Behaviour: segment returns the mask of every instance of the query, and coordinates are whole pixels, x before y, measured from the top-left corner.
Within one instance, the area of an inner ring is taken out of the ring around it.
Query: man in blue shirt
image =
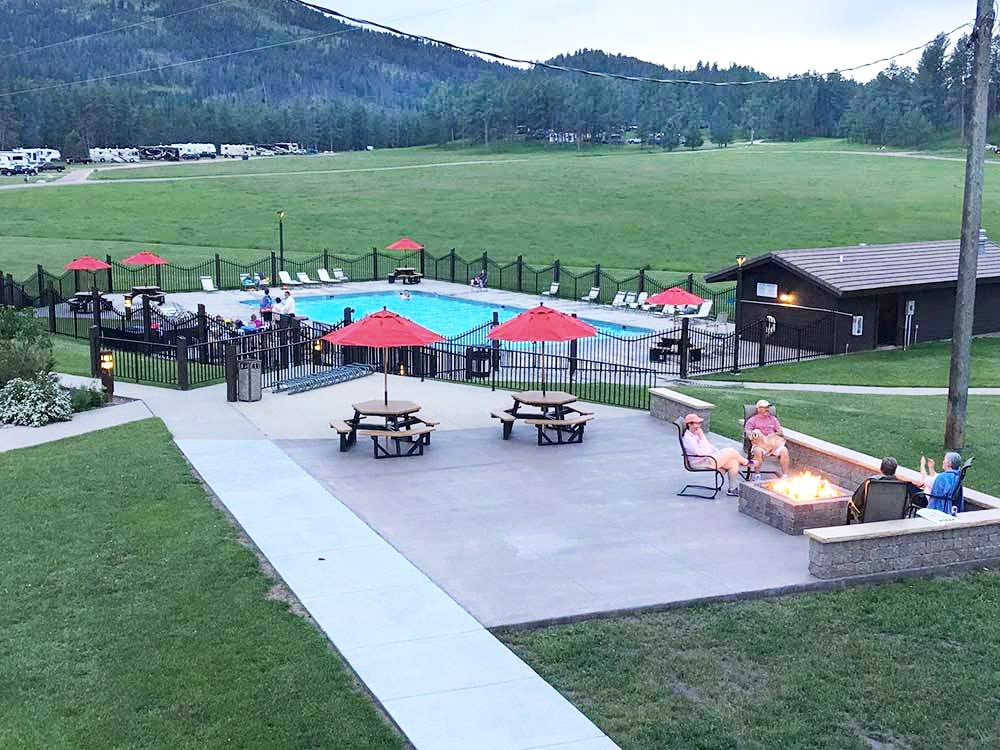
[[[964,500],[960,484],[960,471],[962,464],[962,456],[956,452],[948,452],[945,456],[943,462],[943,471],[936,475],[930,493],[928,507],[937,510],[950,514],[952,510],[952,505],[956,506],[959,513],[964,512]],[[958,488],[957,494],[954,498],[956,488]]]

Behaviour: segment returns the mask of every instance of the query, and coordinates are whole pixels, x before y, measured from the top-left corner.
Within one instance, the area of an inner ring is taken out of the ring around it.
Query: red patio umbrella
[[[332,344],[342,346],[358,346],[384,349],[417,346],[425,346],[433,343],[445,341],[444,337],[396,313],[384,309],[370,314],[356,322],[327,334],[321,339]],[[383,354],[384,371],[384,401],[388,404],[387,383],[387,352]]]
[[[404,237],[399,240],[385,247],[388,250],[407,251],[412,251],[425,249],[423,245],[413,240],[409,237]]]
[[[492,340],[530,342],[542,342],[541,352],[542,356],[541,377],[542,392],[545,393],[544,345],[546,341],[564,341],[593,336],[596,332],[596,328],[590,324],[571,316],[540,304],[539,306],[522,312],[514,318],[492,329],[487,336]]]
[[[699,296],[678,287],[672,287],[648,298],[647,297],[646,304],[651,305],[685,306],[692,305],[701,305],[705,300]]]
[[[121,263],[128,265],[168,265],[167,260],[149,251],[143,251],[124,259]]]
[[[94,272],[111,268],[110,264],[91,256],[83,256],[75,259],[63,266],[65,270]]]

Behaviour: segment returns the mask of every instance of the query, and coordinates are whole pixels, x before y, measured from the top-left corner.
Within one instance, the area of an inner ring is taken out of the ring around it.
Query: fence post
[[[557,258],[553,264],[553,282],[557,284],[560,280],[560,262]]]
[[[324,269],[329,269],[329,256],[328,249],[324,248],[323,253],[323,265]]]
[[[6,300],[8,305],[14,306],[15,288],[15,283],[12,274],[8,273],[6,279],[7,277],[7,296]]]
[[[798,327],[797,332],[797,352],[796,361],[801,363],[802,341],[802,329]]]
[[[107,269],[107,280],[108,292],[110,293],[114,292],[113,264],[111,255],[107,253],[106,258],[107,265],[112,266]],[[74,290],[75,292],[80,290],[77,285],[77,289]]]
[[[522,254],[517,256],[516,276],[517,290],[519,293],[522,292],[523,280],[523,258]]]
[[[37,288],[39,300],[44,306],[44,280],[46,273],[42,265],[37,263],[36,268]]]
[[[500,363],[500,344],[499,340],[491,340],[491,345],[492,349],[491,356],[491,391],[496,391],[496,378]],[[491,330],[499,325],[498,311],[493,311],[490,326]]]
[[[687,277],[686,284],[687,290],[689,293],[693,293],[693,274],[689,273]]]
[[[100,293],[95,286],[92,290],[92,313],[93,323],[100,330],[102,326],[102,306]]]
[[[638,290],[640,293],[645,292],[646,270],[645,265],[639,269]]]
[[[593,287],[601,287],[601,268],[599,263],[596,263],[594,269],[594,276]]]
[[[283,370],[287,370],[289,366],[289,358],[288,345],[289,341],[288,334],[288,318],[283,314],[279,316],[277,325],[278,329],[279,355],[279,369]]]
[[[421,248],[419,251],[419,271],[422,276],[425,275],[425,249]]]
[[[739,368],[740,340],[740,329],[738,324],[734,326],[733,341],[733,359],[731,372],[736,373],[740,372]]]
[[[237,354],[237,350],[235,342],[227,340],[224,344],[224,363],[225,377],[227,389],[227,402],[237,402],[237,379],[238,375]]]
[[[687,379],[688,375],[689,353],[690,344],[689,335],[689,325],[690,321],[688,317],[683,317],[681,323],[680,360],[680,377],[682,380]]]
[[[456,251],[454,247],[450,251],[450,281],[454,284],[456,277]]]
[[[372,249],[372,281],[378,280],[378,252],[377,248],[373,246]]]
[[[99,374],[100,333],[99,326],[91,326],[89,333],[90,353],[91,376],[96,378]]]
[[[6,278],[1,269],[0,271],[0,306],[4,306],[6,299],[6,284],[5,280]]]
[[[214,258],[215,264],[215,284],[217,289],[222,289],[221,270],[221,261],[220,257],[218,253],[216,253]]]
[[[578,355],[578,339],[571,339],[569,343],[569,375],[571,382],[575,375],[578,367],[578,363],[577,359]],[[575,312],[570,315],[574,318],[578,317]]]
[[[151,327],[152,323],[151,318],[151,305],[149,297],[143,297],[142,315],[143,329],[143,339],[145,346],[145,354],[150,354]]]
[[[55,293],[53,283],[50,278],[48,285],[48,322],[49,332],[54,334],[56,331],[56,326]]]
[[[763,367],[766,362],[766,317],[758,321],[758,367]]]
[[[295,366],[302,366],[304,359],[301,343],[302,339],[301,334],[301,326],[300,321],[296,318],[290,319],[289,334],[289,338],[292,357],[292,361]]]
[[[197,338],[201,346],[199,346],[199,361],[203,364],[207,364],[209,360],[208,338],[207,323],[207,313],[204,304],[198,304],[197,309]]]
[[[189,390],[188,345],[187,337],[182,336],[178,336],[176,340],[176,350],[177,382],[179,390]]]
[[[273,285],[277,285],[278,281],[277,272],[277,261],[276,254],[272,251],[270,254],[271,267],[270,270],[270,283]]]

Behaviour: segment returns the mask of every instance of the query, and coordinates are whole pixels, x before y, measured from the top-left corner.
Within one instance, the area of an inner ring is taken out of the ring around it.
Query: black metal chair
[[[847,523],[867,523],[879,521],[902,519],[911,513],[911,492],[909,482],[893,479],[866,479],[863,484],[864,488],[857,506],[852,499],[848,505]]]
[[[704,499],[715,499],[725,484],[726,474],[718,468],[714,457],[696,455],[687,453],[683,441],[683,437],[687,429],[682,416],[673,421],[678,430],[678,437],[685,471],[696,473],[713,473],[714,485],[710,486],[697,484],[687,484],[677,495],[687,497],[696,497]],[[692,463],[692,459],[708,459],[708,463],[702,467]],[[702,490],[706,493],[710,492],[710,495],[695,491],[689,492],[688,490]]]
[[[744,404],[743,409],[743,425],[756,413],[756,404]],[[744,454],[747,459],[752,459],[752,444],[744,429],[743,442],[743,448]],[[780,463],[777,469],[764,469],[763,464],[766,459],[762,459],[761,466],[758,467],[757,472],[761,474],[768,474],[778,476],[781,474],[780,467]],[[769,405],[769,412],[772,416],[776,416],[776,408],[774,404]],[[745,470],[745,478],[750,479],[751,470],[749,464]]]

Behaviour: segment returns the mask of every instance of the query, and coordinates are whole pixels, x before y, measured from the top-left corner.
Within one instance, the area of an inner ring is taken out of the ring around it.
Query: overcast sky
[[[606,0],[351,0],[313,0],[342,12],[463,45],[532,60],[585,48],[596,48],[671,66],[692,67],[699,61],[747,64],[774,77],[811,70],[823,72],[864,63],[914,47],[975,17],[976,0],[668,0],[632,0],[623,3]],[[853,74],[862,81],[877,73],[882,65]],[[916,66],[918,52],[899,62]]]

